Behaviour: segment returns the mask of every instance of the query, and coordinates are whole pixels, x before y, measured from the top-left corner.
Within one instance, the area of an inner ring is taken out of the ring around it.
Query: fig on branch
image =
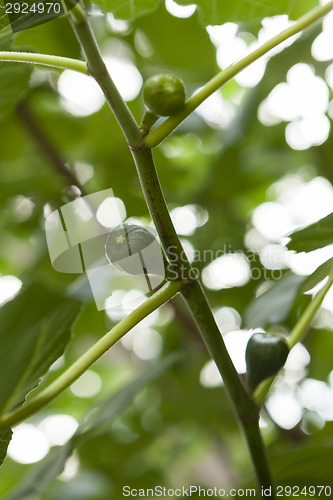
[[[249,340],[246,348],[247,384],[250,390],[253,392],[260,382],[277,373],[284,365],[289,353],[289,348],[286,340],[281,337],[274,334],[257,332],[253,334]]]
[[[163,254],[159,242],[150,230],[141,226],[124,223],[112,230],[107,239],[105,247],[106,256],[110,263],[120,270],[132,275],[149,274],[153,274],[164,277],[164,263]]]
[[[145,82],[143,86],[143,98],[146,109],[150,112],[158,116],[170,116],[178,113],[183,110],[185,103],[185,90],[183,82],[177,77],[171,74],[162,73],[149,77]]]

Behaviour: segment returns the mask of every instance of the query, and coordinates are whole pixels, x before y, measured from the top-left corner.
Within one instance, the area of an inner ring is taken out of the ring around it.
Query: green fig
[[[110,263],[114,265],[118,269],[132,275],[149,274],[155,274],[160,276],[164,276],[164,264],[162,251],[159,243],[154,235],[149,229],[141,226],[129,224],[122,224],[110,232],[105,247],[106,256]]]
[[[185,89],[182,81],[174,75],[163,73],[149,77],[145,82],[143,86],[143,98],[146,109],[151,113],[158,116],[170,116],[178,113],[183,110],[185,103]]]
[[[253,334],[249,340],[246,348],[247,382],[248,387],[252,391],[265,379],[277,373],[284,365],[289,353],[289,348],[285,339],[274,334],[257,332]]]

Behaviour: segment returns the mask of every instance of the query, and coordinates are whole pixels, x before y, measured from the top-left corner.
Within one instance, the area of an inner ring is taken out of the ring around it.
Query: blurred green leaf
[[[117,417],[130,405],[134,398],[142,389],[168,369],[182,357],[178,354],[171,355],[157,365],[153,366],[141,375],[135,380],[127,385],[118,392],[112,396],[85,418],[76,433],[75,437],[78,438],[90,436],[103,431],[103,425],[107,422]]]
[[[176,0],[179,5],[189,5],[193,4],[197,5],[202,14],[205,23],[209,25],[215,25],[227,22],[232,22],[253,23],[258,21],[265,17],[286,14],[291,18],[294,19],[309,11],[313,7],[318,3],[314,0],[297,0],[293,1],[287,0],[263,0],[259,2],[251,0],[239,0],[235,2],[231,0]]]
[[[273,283],[269,289],[249,304],[244,313],[245,322],[247,327],[251,328],[262,327],[283,322],[288,316],[301,285],[304,281],[305,277],[292,274],[286,274],[283,278]]]
[[[111,12],[116,18],[125,19],[133,19],[150,11],[156,8],[161,2],[161,0],[100,0],[96,0],[96,4],[100,6],[104,12]]]
[[[0,62],[0,119],[6,116],[13,111],[15,103],[22,99],[27,92],[30,77],[32,70],[32,65],[19,63],[5,62]],[[11,45],[8,40],[0,40],[0,50],[11,50]],[[4,9],[0,8],[0,12]],[[0,32],[1,30],[1,23],[0,25]]]
[[[12,430],[10,429],[6,429],[2,431],[0,431],[0,467],[3,462],[5,458],[7,453],[7,449],[12,436]]]
[[[292,239],[288,242],[287,246],[290,250],[294,250],[297,252],[309,252],[333,243],[333,213],[304,228],[287,235]]]
[[[327,277],[331,270],[333,266],[333,257],[322,264],[309,276],[306,279],[300,288],[300,293],[304,293],[310,290]]]
[[[333,482],[331,465],[333,460],[333,443],[331,438],[324,440],[317,440],[313,445],[311,443],[294,447],[289,446],[287,450],[283,449],[280,453],[276,453],[271,456],[273,469],[275,474],[276,484],[284,485],[288,486],[297,485],[301,487],[308,486],[313,486],[320,485],[333,487]]]
[[[84,418],[73,437],[64,445],[56,448],[49,453],[46,458],[25,477],[19,487],[6,497],[6,500],[34,500],[37,495],[41,495],[45,490],[57,477],[63,470],[66,462],[75,447],[80,445],[83,439],[92,438],[96,433],[103,432],[103,425],[113,420],[123,413],[140,391],[172,366],[176,362],[180,359],[180,355],[171,355],[164,360],[148,369],[134,380],[107,399]]]
[[[187,97],[189,97],[192,90],[190,86],[191,82],[190,74],[195,73],[195,83],[207,80],[215,74],[216,70],[216,52],[207,32],[199,23],[197,14],[188,18],[174,18],[167,10],[163,4],[157,10],[135,21],[134,26],[144,34],[153,49],[150,57],[143,58],[144,70],[144,76],[150,76],[158,72],[170,72],[175,74],[184,80]],[[165,33],[172,33],[172,36],[160,36],[161,25]],[[178,50],[181,45],[182,50]]]
[[[39,384],[41,376],[45,374],[52,363],[62,355],[71,335],[71,326],[80,311],[81,303],[51,292],[41,284],[32,284],[26,288],[17,296],[0,309],[0,349],[2,360],[0,368],[0,408],[1,412],[8,411],[23,401],[28,393]]]
[[[43,460],[40,464],[32,469],[31,473],[26,476],[18,487],[10,494],[6,496],[6,500],[34,500],[42,494],[45,490],[57,477],[63,471],[66,461],[72,453],[72,442],[70,441],[64,445],[54,448]]]

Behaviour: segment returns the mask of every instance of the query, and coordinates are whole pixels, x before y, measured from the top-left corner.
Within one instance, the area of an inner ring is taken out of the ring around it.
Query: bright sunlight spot
[[[298,388],[297,393],[298,398],[303,407],[309,410],[318,411],[325,409],[325,408],[332,399],[333,394],[329,386],[325,383],[321,381],[309,378],[308,378],[302,382]]]
[[[204,366],[201,370],[200,375],[200,382],[203,387],[213,388],[216,387],[223,385],[223,382],[220,374],[214,361],[210,359]]]
[[[67,111],[76,116],[88,116],[100,110],[105,101],[104,97],[98,85],[91,77],[69,70],[65,70],[60,76],[58,82],[58,90],[63,99],[62,100],[62,104]]]
[[[78,427],[78,423],[72,416],[64,414],[59,414],[57,415],[51,415],[45,418],[38,426],[39,429],[43,431],[52,446],[54,445],[58,446],[64,445],[73,435]]]
[[[252,221],[255,228],[265,237],[269,240],[279,242],[283,236],[284,236],[289,232],[292,227],[292,220],[288,211],[282,204],[275,202],[265,202],[258,206],[254,211],[252,217]]]
[[[303,413],[303,408],[295,396],[292,390],[285,386],[275,387],[275,391],[267,399],[266,405],[268,412],[273,420],[281,427],[288,430],[294,428],[301,420]]]
[[[126,216],[126,210],[125,206],[123,202],[120,198],[114,197],[108,197],[101,203],[97,210],[96,217],[99,223],[103,226],[107,228],[115,228],[125,220]]]
[[[314,58],[319,61],[325,61],[333,59],[333,19],[332,12],[323,19],[322,25],[323,29],[322,31],[313,42],[311,51]]]
[[[233,308],[229,307],[222,307],[214,311],[214,316],[217,324],[221,333],[223,334],[231,330],[235,330],[237,328],[241,326],[241,317],[239,313]]]
[[[241,330],[237,329],[237,330],[227,332],[223,337],[228,351],[238,373],[246,373],[245,352],[246,346],[249,339],[252,335],[254,331]],[[200,373],[200,382],[203,387],[209,387],[211,388],[223,385],[223,381],[214,360],[209,360],[203,367]]]
[[[258,34],[258,40],[248,33],[242,33],[238,34],[239,27],[233,23],[226,23],[220,26],[208,26],[207,29],[211,39],[217,48],[217,62],[221,69],[225,69],[232,64],[253,51],[275,35],[279,33],[294,23],[288,20],[288,16],[283,15],[262,19],[262,27]],[[294,42],[299,35],[292,37],[260,58],[238,74],[235,79],[238,84],[244,87],[254,87],[259,83],[265,73],[266,65],[270,57],[279,52]],[[249,44],[244,40],[249,40]]]
[[[333,64],[330,64],[326,70],[325,74],[325,78],[328,84],[331,88],[333,91]]]
[[[178,234],[187,236],[192,235],[197,227],[200,227],[206,223],[208,219],[208,212],[197,205],[187,205],[183,207],[178,207],[172,210],[171,210],[170,214],[176,230]]]
[[[327,180],[321,177],[317,177],[307,182],[296,175],[288,175],[270,187],[269,196],[274,196],[276,201],[265,202],[257,207],[252,214],[252,222],[255,228],[250,230],[245,240],[251,249],[259,253],[262,264],[269,269],[280,269],[289,268],[298,275],[309,275],[321,264],[333,256],[333,247],[329,246],[310,252],[295,253],[287,250],[284,244],[288,241],[285,237],[292,231],[312,223],[332,212],[333,208],[333,188]],[[256,241],[256,248],[253,247],[252,239]],[[254,236],[250,237],[254,230]]]
[[[330,128],[330,120],[323,114],[319,115],[307,118],[303,118],[299,120],[290,122],[286,127],[285,133],[286,141],[291,148],[295,150],[305,150],[313,146],[318,146],[324,143],[328,137]]]
[[[0,276],[0,305],[4,304],[6,302],[11,299],[18,293],[21,288],[22,284],[21,280],[14,276],[8,275],[4,276]]]
[[[13,436],[8,448],[8,455],[15,461],[23,464],[27,464],[37,462],[44,458],[49,451],[50,445],[47,438],[44,433],[33,425],[23,423],[13,430]]]
[[[106,15],[107,23],[113,32],[113,33],[126,34],[130,29],[130,25],[127,21],[115,18],[111,12]]]
[[[248,341],[254,332],[253,330],[248,331],[237,329],[239,330],[230,331],[223,335],[223,338],[228,351],[234,365],[238,373],[246,373],[245,352]],[[255,330],[256,331],[260,330]]]
[[[141,76],[135,65],[133,63],[126,59],[110,55],[106,55],[104,58],[105,63],[116,86],[125,101],[131,101],[137,97],[140,92],[143,81]]]
[[[21,195],[20,195],[10,197],[7,203],[7,207],[11,218],[16,222],[24,222],[30,218],[33,212],[35,205],[31,199]]]
[[[79,181],[82,185],[89,181],[93,176],[94,174],[94,170],[93,166],[87,163],[83,162],[76,162],[73,167],[75,171],[77,177]]]
[[[307,371],[307,367],[310,362],[310,355],[306,348],[300,343],[297,343],[291,350],[289,354],[283,370],[284,376],[287,383],[292,384],[296,384],[306,376]]]
[[[305,150],[313,146],[322,144],[327,139],[330,128],[330,123],[325,114],[327,112],[329,103],[329,92],[326,84],[322,78],[316,76],[312,67],[303,63],[298,63],[288,71],[286,83],[280,83],[273,89],[265,100],[260,105],[258,109],[258,118],[266,126],[274,125],[284,121],[291,122],[287,124],[285,133],[287,142],[290,147],[296,150]]]
[[[143,360],[149,360],[154,358],[158,356],[161,352],[163,343],[161,335],[155,330],[150,328],[146,328],[138,330],[133,339],[133,350],[137,357]]]
[[[182,18],[186,18],[191,17],[194,13],[196,9],[196,5],[192,4],[191,5],[181,6],[177,4],[174,0],[165,0],[165,4],[167,11],[171,14],[176,17]]]
[[[59,479],[63,481],[69,481],[78,475],[80,466],[80,463],[78,458],[75,453],[67,459],[63,472],[60,474]]]
[[[198,115],[202,117],[211,127],[218,129],[226,129],[230,124],[236,115],[236,107],[228,100],[224,99],[220,92],[215,92],[202,103],[195,111]]]
[[[88,116],[100,110],[105,101],[104,96],[97,83],[91,77],[69,70],[65,70],[58,79],[58,90],[63,99],[62,102],[65,109],[72,114],[76,116]],[[126,101],[130,101],[136,98],[141,89],[142,83],[142,78],[136,67],[128,60],[109,55],[105,55],[104,61],[112,77],[122,96]]]
[[[91,370],[87,370],[78,380],[71,385],[70,389],[73,394],[78,397],[83,398],[90,398],[96,396],[100,391],[102,387],[102,382],[101,378],[95,371]]]
[[[246,285],[250,278],[250,266],[246,257],[240,252],[238,253],[224,255],[216,259],[203,269],[202,276],[203,282],[206,287],[213,290],[219,290],[225,288],[229,288]]]

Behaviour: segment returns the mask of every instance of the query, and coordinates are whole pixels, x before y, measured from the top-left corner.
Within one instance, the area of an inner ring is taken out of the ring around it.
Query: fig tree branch
[[[17,105],[17,111],[22,123],[25,127],[38,146],[43,152],[45,156],[56,172],[66,179],[71,184],[76,186],[80,189],[82,197],[87,194],[84,188],[79,181],[74,171],[67,167],[60,154],[44,131],[40,126],[28,106],[25,102],[22,102]]]
[[[56,69],[67,69],[79,72],[88,75],[88,70],[86,62],[70,58],[57,56],[53,55],[34,53],[27,52],[9,51],[0,51],[0,61],[7,62],[15,62],[28,63],[45,66]]]
[[[0,418],[0,430],[16,425],[34,414],[53,400],[76,380],[96,361],[128,332],[151,313],[167,302],[179,292],[182,286],[178,280],[172,282],[168,282],[153,295],[116,325],[98,341],[85,353],[54,381],[26,404]]]
[[[302,17],[294,24],[283,31],[243,58],[219,73],[209,81],[194,95],[188,99],[182,112],[168,118],[146,136],[144,140],[145,145],[150,148],[156,147],[159,144],[169,135],[196,109],[209,97],[216,91],[249,65],[292,36],[311,26],[327,14],[333,9],[333,0],[326,4],[315,8]]]

